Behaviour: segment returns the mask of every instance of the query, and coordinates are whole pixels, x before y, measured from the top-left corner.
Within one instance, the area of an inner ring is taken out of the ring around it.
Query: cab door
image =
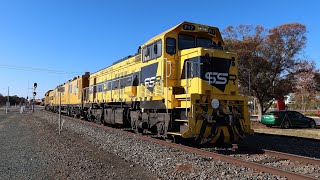
[[[176,47],[176,39],[171,37],[166,37],[165,42],[165,47],[164,60],[162,64],[163,68],[163,75],[165,86],[176,86],[176,83],[178,78],[181,73],[180,71],[176,71],[178,70],[180,66],[180,62],[178,61],[178,57]],[[165,84],[168,83],[168,85]]]

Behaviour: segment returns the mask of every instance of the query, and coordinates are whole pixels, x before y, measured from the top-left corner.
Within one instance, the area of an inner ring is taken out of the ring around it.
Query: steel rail
[[[264,149],[263,148],[264,154],[279,158],[284,159],[296,161],[302,162],[302,163],[306,164],[319,165],[320,167],[320,159],[313,158],[302,156],[290,154],[280,152],[269,150]]]
[[[309,176],[292,172],[281,170],[274,167],[264,165],[253,162],[246,161],[235,158],[225,155],[220,154],[199,149],[179,144],[177,144],[162,140],[153,138],[130,132],[119,129],[111,128],[112,127],[98,125],[98,124],[69,117],[68,119],[77,121],[90,126],[94,126],[98,128],[101,128],[108,131],[108,132],[119,133],[124,134],[130,137],[139,139],[152,142],[158,144],[186,152],[192,153],[219,160],[238,166],[242,166],[256,170],[262,172],[285,177],[289,179],[296,180],[309,180],[316,179],[316,178]]]

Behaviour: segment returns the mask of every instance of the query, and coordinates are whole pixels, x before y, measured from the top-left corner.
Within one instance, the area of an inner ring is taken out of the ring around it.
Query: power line
[[[29,67],[25,66],[21,66],[5,64],[0,64],[0,68],[3,68],[10,69],[23,71],[36,72],[45,72],[55,74],[81,74],[85,72],[74,72],[58,70],[54,70],[42,68]]]

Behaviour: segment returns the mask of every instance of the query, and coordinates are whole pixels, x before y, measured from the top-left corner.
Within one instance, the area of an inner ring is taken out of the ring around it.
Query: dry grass
[[[319,139],[320,141],[320,129],[289,129],[271,128],[255,128],[254,131],[258,133],[273,134],[282,135],[291,136],[302,137],[306,138]]]

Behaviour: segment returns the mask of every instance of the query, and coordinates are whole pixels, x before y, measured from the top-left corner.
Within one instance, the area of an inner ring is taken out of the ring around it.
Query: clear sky
[[[10,95],[27,96],[27,92],[31,97],[31,88],[34,82],[38,83],[37,98],[43,98],[45,92],[70,79],[87,71],[95,72],[128,55],[136,53],[139,46],[152,37],[184,21],[189,21],[219,27],[221,30],[230,25],[247,24],[264,26],[270,28],[287,23],[298,22],[306,25],[308,42],[303,56],[316,62],[318,70],[320,66],[320,1],[316,0],[301,1],[293,0],[271,0],[267,1],[251,0],[206,1],[184,0],[163,0],[159,1],[147,0],[142,1],[106,0],[0,0],[0,93],[6,96],[8,86],[10,86]]]

